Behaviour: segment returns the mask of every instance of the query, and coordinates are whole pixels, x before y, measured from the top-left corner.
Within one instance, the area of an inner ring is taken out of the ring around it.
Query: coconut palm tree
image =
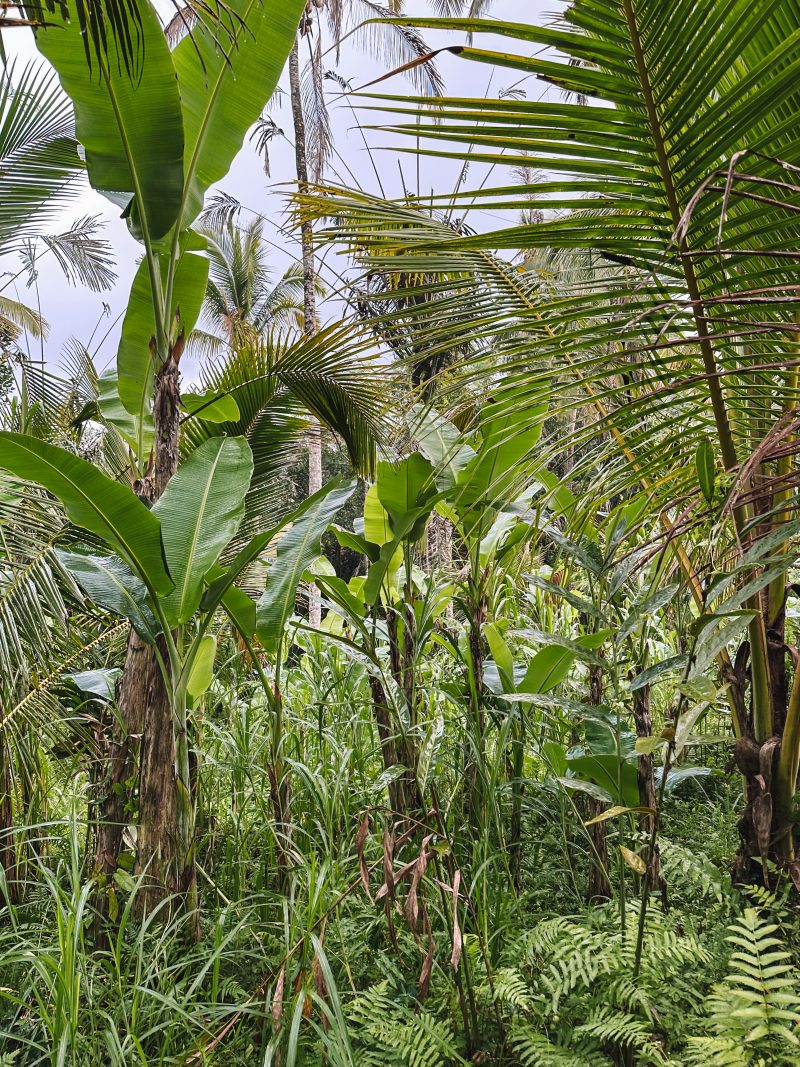
[[[209,277],[201,315],[202,327],[195,329],[189,339],[189,350],[204,356],[220,356],[226,349],[232,351],[256,344],[270,329],[290,330],[301,326],[303,286],[301,265],[293,263],[274,285],[263,238],[263,219],[255,217],[244,225],[239,225],[229,216],[215,225],[206,225],[201,231],[206,240],[209,257]]]

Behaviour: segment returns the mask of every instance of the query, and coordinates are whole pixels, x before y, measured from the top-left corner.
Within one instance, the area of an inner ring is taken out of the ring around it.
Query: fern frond
[[[572,1044],[568,1047],[552,1043],[546,1035],[536,1030],[531,1024],[519,1023],[513,1028],[510,1039],[511,1046],[521,1067],[610,1067],[612,1061],[601,1052],[593,1050],[579,1053]]]

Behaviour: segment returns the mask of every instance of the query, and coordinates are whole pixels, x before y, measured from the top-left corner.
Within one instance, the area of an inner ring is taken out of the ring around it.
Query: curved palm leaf
[[[80,192],[80,178],[86,168],[79,157],[70,102],[59,86],[56,75],[42,64],[28,63],[17,76],[15,64],[5,65],[0,73],[0,253],[19,247],[24,239],[39,233],[49,220]]]

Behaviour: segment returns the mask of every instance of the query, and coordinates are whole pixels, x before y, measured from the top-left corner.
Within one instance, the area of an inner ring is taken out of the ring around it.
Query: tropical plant
[[[577,0],[555,27],[493,21],[405,19],[400,24],[500,35],[558,50],[564,61],[460,48],[464,59],[505,66],[577,95],[578,100],[443,99],[438,125],[410,103],[384,97],[387,109],[414,121],[391,128],[429,141],[431,153],[504,167],[525,166],[545,171],[543,179],[510,194],[506,185],[459,192],[456,201],[540,207],[544,220],[442,242],[423,232],[407,236],[379,229],[371,207],[346,196],[328,199],[324,211],[345,218],[341,232],[370,251],[369,263],[409,273],[417,263],[452,271],[469,265],[494,281],[482,302],[482,333],[492,338],[493,371],[502,360],[505,375],[543,384],[554,370],[573,377],[598,415],[593,429],[575,431],[585,443],[583,470],[603,468],[603,477],[584,501],[586,514],[622,493],[644,490],[648,504],[642,518],[666,532],[701,615],[714,607],[716,590],[704,577],[708,570],[727,569],[744,594],[736,604],[715,600],[721,611],[739,611],[749,633],[736,667],[724,641],[716,651],[729,697],[740,765],[749,782],[741,869],[794,855],[789,823],[798,762],[798,714],[784,637],[786,576],[793,535],[793,429],[796,384],[789,328],[792,298],[784,248],[795,240],[793,145],[784,120],[794,109],[793,9],[778,1],[766,11],[686,2],[684,17],[655,0]],[[488,255],[491,249],[583,250],[616,270],[568,295],[548,295],[547,277],[513,271]],[[713,552],[691,531],[714,528]],[[439,344],[451,343],[452,327],[447,322]],[[555,402],[562,412],[576,401],[568,397]],[[757,829],[770,809],[770,828]],[[431,330],[423,309],[419,326]]]

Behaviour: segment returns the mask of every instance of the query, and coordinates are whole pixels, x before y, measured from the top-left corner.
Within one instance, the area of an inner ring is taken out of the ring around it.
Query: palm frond
[[[41,64],[29,63],[17,74],[15,64],[5,65],[0,75],[0,253],[19,247],[23,239],[40,232],[52,217],[79,194],[84,166],[79,156],[70,101],[61,89],[53,71]]]

